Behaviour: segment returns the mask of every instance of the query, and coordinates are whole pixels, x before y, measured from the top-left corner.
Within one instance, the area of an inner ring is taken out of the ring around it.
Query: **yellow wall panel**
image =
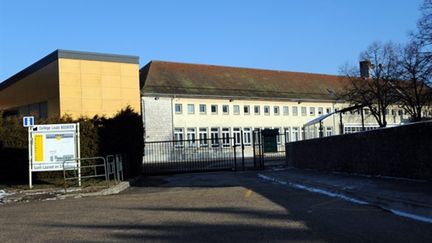
[[[82,95],[82,91],[80,86],[62,86],[61,89],[61,97],[63,101],[63,98],[70,98],[81,99]]]
[[[102,100],[100,99],[84,99],[83,97],[82,102],[82,110],[85,111],[92,111],[96,112],[96,115],[102,108]]]
[[[139,73],[136,73],[136,68],[137,64],[121,63],[120,66],[121,70],[121,74],[122,76],[139,75]]]
[[[120,63],[108,62],[101,62],[102,64],[102,74],[105,75],[121,75],[121,65]]]
[[[80,73],[81,71],[81,60],[71,59],[61,59],[63,58],[59,59],[59,65],[61,72],[66,73]]]
[[[121,98],[121,95],[122,89],[117,88],[113,87],[103,87],[102,90],[102,97],[104,100],[107,99],[117,99]]]
[[[120,75],[102,75],[101,78],[101,85],[104,87],[110,87],[121,88],[122,86],[122,82],[121,84],[122,78]]]
[[[98,74],[100,75],[102,67],[102,65],[100,61],[99,61],[81,60],[81,73],[84,74]]]
[[[101,86],[101,75],[97,73],[91,73],[93,74],[87,73],[82,73],[81,76],[81,85],[84,86]]]
[[[60,64],[60,100],[61,112],[66,112],[74,117],[78,117],[82,115],[92,116],[97,115],[113,116],[120,110],[129,105],[139,112],[140,110],[139,69],[138,64],[121,63],[115,62],[88,60],[81,60],[61,58]],[[77,102],[72,102],[73,97]]]
[[[121,92],[121,98],[124,99],[129,99],[138,97],[139,99],[139,94],[137,90],[135,89],[122,89]]]
[[[81,99],[72,98],[68,98],[64,97],[66,98],[62,98],[62,106],[64,107],[62,111],[64,113],[62,114],[67,114],[73,116],[80,116],[80,115],[82,111],[82,104]]]
[[[62,72],[61,79],[61,86],[80,86],[81,84],[81,75],[78,71],[78,73],[74,73],[66,72],[67,73]]]
[[[82,98],[85,99],[102,99],[102,88],[99,86],[93,86],[95,87],[89,86],[82,86],[81,90],[82,94]]]
[[[135,82],[135,80],[139,80],[139,76],[138,75],[136,76],[122,76],[121,82],[121,86],[124,88],[128,88],[139,89],[139,83]]]

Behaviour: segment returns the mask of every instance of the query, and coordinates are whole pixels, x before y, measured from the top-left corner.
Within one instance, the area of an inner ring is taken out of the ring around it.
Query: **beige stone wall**
[[[140,113],[139,69],[137,64],[97,61],[70,59],[60,58],[59,63],[60,89],[60,114],[70,114],[72,117],[101,115],[112,116],[122,109],[129,105],[137,112]]]
[[[48,116],[56,116],[60,114],[59,99],[59,88],[58,61],[54,61],[41,69],[29,75],[5,88],[0,91],[0,109],[7,110],[42,102],[47,102]]]

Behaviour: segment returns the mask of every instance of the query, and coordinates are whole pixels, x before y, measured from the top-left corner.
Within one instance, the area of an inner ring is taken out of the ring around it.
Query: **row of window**
[[[210,114],[219,114],[219,107],[221,108],[222,114],[229,115],[231,110],[234,115],[240,115],[242,111],[244,115],[248,115],[252,113],[256,115],[260,115],[262,111],[263,115],[270,115],[271,112],[274,115],[280,115],[281,113],[284,115],[290,115],[290,109],[292,116],[299,116],[299,111],[297,106],[292,106],[291,109],[287,106],[272,106],[266,105],[262,106],[258,105],[253,105],[252,107],[249,105],[243,105],[241,110],[240,105],[221,105],[211,104],[210,107]],[[327,115],[329,113],[333,110],[329,107],[325,108],[321,107],[309,107],[309,112],[308,114],[307,107],[300,107],[300,113],[302,116],[306,116],[309,114],[310,116],[323,115],[325,111]],[[198,104],[198,110],[199,114],[207,114],[207,104]],[[183,114],[183,105],[176,102],[175,107],[175,114]],[[195,104],[187,104],[187,114],[195,114]]]
[[[265,115],[269,115],[273,112],[273,115],[280,115],[280,114],[288,116],[288,115],[297,116],[299,115],[299,107],[295,106],[291,106],[291,110],[289,106],[282,106],[256,105],[251,106],[249,105],[243,105],[241,110],[241,105],[221,105],[211,104],[209,114],[219,114],[219,108],[221,108],[222,114],[227,115],[231,112],[235,115],[240,115],[242,111],[244,115],[248,115],[252,114],[259,115],[262,113]],[[324,107],[305,107],[300,107],[300,112],[301,116],[306,116],[308,115],[313,116],[317,115],[320,116],[324,114],[328,114],[332,112],[332,108],[328,107],[324,109]],[[386,109],[386,115],[397,115],[401,116],[403,115],[407,115],[407,112],[401,109]],[[198,114],[207,114],[207,104],[198,104]],[[195,104],[187,104],[187,114],[196,114]],[[176,102],[175,107],[175,114],[183,114],[183,105]],[[353,110],[348,113],[355,115],[359,115],[361,111],[357,110]],[[367,108],[364,108],[364,114],[369,115],[371,111]],[[432,115],[431,110],[428,115]],[[424,115],[428,114],[426,111]],[[338,111],[337,107],[335,110]]]
[[[195,146],[206,147],[210,146],[215,147],[224,146],[241,145],[243,141],[244,146],[252,146],[252,141],[253,131],[262,128],[244,128],[236,127],[232,128],[226,127],[218,128],[220,127],[214,127],[208,128],[205,127],[201,128],[174,128],[174,139],[176,142],[176,146],[184,146],[185,144],[189,146]],[[281,141],[288,142],[302,140],[302,132],[304,132],[305,139],[315,138],[319,136],[317,129],[309,129],[306,131],[299,127],[287,127],[283,128],[275,128],[279,130],[279,134],[277,137],[277,143],[281,145]],[[333,136],[333,127],[326,127],[324,131],[324,136]],[[267,130],[271,128],[263,128]],[[259,137],[254,138],[259,140]]]

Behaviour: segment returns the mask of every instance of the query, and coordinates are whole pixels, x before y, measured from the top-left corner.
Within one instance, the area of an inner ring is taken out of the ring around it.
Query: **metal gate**
[[[278,129],[258,129],[253,131],[253,143],[254,165],[255,169],[263,169],[267,167],[282,166],[286,165],[285,143],[286,143],[284,134],[280,134]]]
[[[173,173],[188,172],[210,171],[223,170],[237,170],[237,156],[239,146],[234,144],[234,138],[228,137],[218,138],[216,137],[209,139],[177,140],[165,141],[145,142],[144,146],[143,167],[143,174],[150,174]]]

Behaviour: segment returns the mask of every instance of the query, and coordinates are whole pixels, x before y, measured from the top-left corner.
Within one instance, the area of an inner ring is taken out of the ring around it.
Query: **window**
[[[182,113],[182,104],[175,104],[175,113],[179,114]]]
[[[289,115],[289,107],[287,106],[283,106],[283,115]]]
[[[189,104],[187,105],[188,113],[189,114],[194,114],[194,104]]]
[[[217,114],[218,110],[217,108],[219,107],[216,105],[211,105],[211,113],[213,114]]]
[[[306,107],[301,107],[301,114],[302,116],[306,116],[307,114]]]
[[[192,147],[196,145],[196,129],[194,128],[187,128],[187,135],[188,145]]]
[[[225,148],[226,147],[230,146],[230,129],[228,128],[222,128],[222,144]]]
[[[332,108],[328,107],[326,109],[326,114],[327,114],[331,113],[331,109]]]
[[[332,136],[333,132],[333,128],[331,127],[326,127],[325,134],[325,136]]]
[[[240,113],[240,106],[238,105],[233,105],[233,112],[235,115],[239,115]]]
[[[311,116],[315,116],[315,107],[311,107],[309,108],[310,114]]]
[[[208,141],[207,128],[199,128],[199,132],[200,146],[203,147],[207,147],[208,145]]]
[[[298,108],[295,106],[293,106],[292,109],[292,114],[293,116],[297,116],[298,114]]]
[[[211,128],[211,141],[212,147],[218,147],[219,145],[219,128]]]
[[[223,105],[222,108],[223,114],[229,114],[229,106],[227,105]]]
[[[318,110],[318,114],[319,116],[323,115],[323,107],[319,107]]]
[[[249,115],[250,113],[250,109],[249,105],[246,105],[242,108],[244,108],[244,113],[245,115]]]
[[[281,128],[276,128],[274,129],[278,129],[278,135],[277,133],[276,138],[277,144],[281,144],[281,138],[280,140],[281,136],[281,130],[282,132]]]
[[[398,115],[401,116],[402,116],[403,112],[402,110],[398,110]]]
[[[174,131],[174,140],[176,141],[175,144],[176,147],[182,147],[183,145],[183,128],[175,128]]]
[[[260,106],[256,105],[255,107],[254,105],[254,113],[255,115],[259,115],[260,113]]]
[[[389,109],[385,109],[385,115],[389,115]]]
[[[265,115],[269,115],[270,113],[270,106],[264,106],[264,113]]]
[[[300,133],[299,129],[300,131],[299,127],[293,127],[292,130],[292,141],[299,141],[300,139]]]
[[[235,145],[240,145],[241,143],[241,129],[239,128],[233,128],[233,133],[234,141]]]
[[[243,131],[243,135],[244,145],[249,146],[251,145],[251,141],[252,135],[251,136],[252,132],[251,134],[252,129],[250,128],[244,128]]]
[[[279,115],[279,106],[274,106],[273,109],[274,115]]]
[[[285,141],[286,143],[291,141],[290,130],[289,126],[288,128],[287,126],[285,129]]]
[[[199,106],[199,110],[200,114],[206,114],[206,105],[204,104],[200,104]]]
[[[392,109],[391,111],[391,115],[395,116],[396,114],[396,110]]]

